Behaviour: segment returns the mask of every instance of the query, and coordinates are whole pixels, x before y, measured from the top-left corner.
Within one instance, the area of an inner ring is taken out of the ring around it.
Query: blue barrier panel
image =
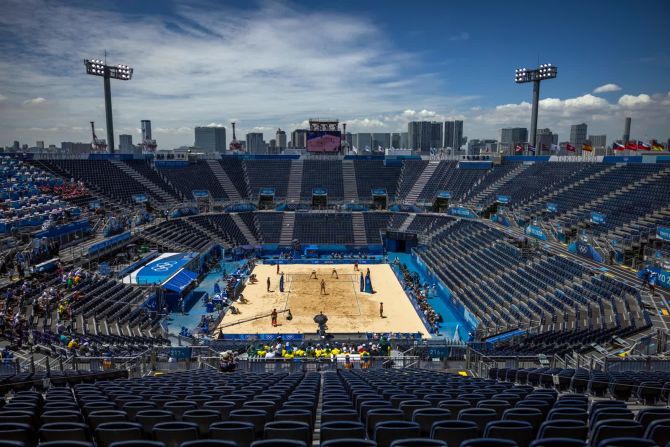
[[[656,237],[663,240],[670,241],[670,228],[664,227],[660,227],[659,225],[656,230]]]
[[[511,197],[508,195],[497,195],[496,199],[497,203],[502,204],[507,204],[511,201]]]
[[[592,245],[585,243],[581,241],[571,243],[568,247],[568,251],[579,255],[586,258],[594,260],[597,262],[603,262],[603,257]]]
[[[603,224],[606,222],[606,218],[604,214],[596,212],[591,212],[591,216],[590,219],[592,223],[599,224]]]
[[[50,228],[46,230],[40,231],[34,234],[34,238],[50,238],[57,237],[68,234],[78,231],[84,231],[90,228],[90,225],[88,219],[82,219],[82,220]]]
[[[640,156],[605,156],[603,159],[603,163],[609,164],[628,163],[642,163],[644,157]]]
[[[191,190],[192,194],[195,199],[204,198],[206,198],[210,196],[209,191],[207,190]]]
[[[148,196],[145,194],[136,194],[132,195],[132,200],[136,203],[144,203],[148,201]]]
[[[501,334],[487,338],[484,342],[494,344],[508,339],[517,336],[525,335],[528,331],[517,329],[512,331]]]
[[[542,228],[539,227],[535,225],[528,225],[525,229],[525,234],[536,238],[540,240],[546,241],[547,237]]]
[[[275,189],[273,188],[263,187],[265,188],[260,188],[259,193],[259,195],[264,196],[274,196],[275,194]]]
[[[313,188],[312,191],[312,195],[315,196],[327,196],[327,192],[326,188]]]
[[[546,204],[546,211],[553,213],[558,212],[558,205],[555,203],[550,202]]]
[[[452,193],[450,191],[446,191],[442,190],[443,191],[438,191],[437,196],[437,198],[445,199],[449,199],[452,197]]]
[[[476,218],[477,216],[470,210],[466,208],[460,207],[452,207],[448,208],[447,214],[455,216],[471,218]]]
[[[457,166],[458,169],[482,170],[486,170],[491,169],[493,165],[491,161],[460,161]]]
[[[372,196],[386,196],[387,194],[387,190],[384,188],[373,188],[372,191]]]
[[[648,267],[643,269],[638,272],[638,277],[642,278],[646,270],[651,273],[650,278],[650,282],[656,285],[659,285],[664,288],[670,289],[670,271],[665,270],[659,267]]]
[[[191,358],[192,354],[192,347],[170,347],[170,356],[176,360],[186,360]]]
[[[91,245],[88,250],[88,255],[92,255],[96,253],[112,246],[126,240],[130,239],[131,235],[132,234],[128,231],[120,234],[113,237],[107,239],[101,242]]]

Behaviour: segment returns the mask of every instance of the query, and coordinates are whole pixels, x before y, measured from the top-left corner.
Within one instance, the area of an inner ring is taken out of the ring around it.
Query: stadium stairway
[[[358,212],[353,212],[352,215],[352,224],[354,240],[354,245],[368,245],[367,236],[363,214],[364,213]]]
[[[357,202],[359,200],[358,195],[358,190],[355,172],[354,164],[353,160],[343,160],[342,165],[343,182],[343,186],[344,202],[347,203]]]
[[[208,159],[206,162],[209,167],[219,183],[231,201],[236,202],[242,201],[242,198],[238,191],[233,184],[230,178],[221,165],[218,160],[214,159]]]
[[[433,174],[441,162],[436,160],[430,160],[417,180],[411,188],[408,193],[404,200],[404,204],[416,204],[418,199],[426,185],[430,180]]]
[[[230,216],[246,239],[252,245],[257,245],[260,243],[239,215],[238,213],[231,213]]]
[[[119,160],[110,160],[111,164],[112,164],[142,185],[162,199],[163,205],[168,205],[175,204],[175,199],[164,190],[152,182],[133,168]]]
[[[416,213],[411,213],[407,215],[405,219],[402,223],[398,228],[398,231],[401,232],[407,231],[410,226],[416,217]]]
[[[519,165],[503,176],[488,186],[466,202],[466,206],[473,207],[482,205],[487,206],[486,199],[490,200],[495,197],[495,193],[504,185],[511,181],[526,170],[529,165],[519,164]]]
[[[219,243],[229,248],[230,244],[217,234],[212,231],[208,228],[193,219],[187,219],[188,222],[211,238],[212,241]]]
[[[291,163],[287,193],[286,202],[289,203],[299,203],[301,196],[301,189],[303,173],[303,160],[292,160]],[[292,234],[292,227],[291,232]],[[311,196],[311,190],[310,193]]]
[[[286,246],[290,245],[293,238],[293,233],[295,221],[295,213],[291,212],[284,212],[283,215],[282,224],[279,242],[280,246]]]

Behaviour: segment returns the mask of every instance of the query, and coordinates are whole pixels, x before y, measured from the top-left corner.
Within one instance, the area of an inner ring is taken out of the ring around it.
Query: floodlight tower
[[[515,70],[515,82],[519,84],[524,83],[533,82],[533,94],[530,143],[536,148],[538,110],[540,89],[540,82],[544,80],[556,78],[557,76],[557,68],[551,64],[542,64],[536,69],[529,69],[523,68]]]
[[[106,61],[95,59],[84,59],[87,74],[103,77],[104,81],[104,90],[106,117],[107,139],[108,147],[110,153],[114,153],[114,139],[113,128],[112,111],[111,92],[110,79],[117,79],[126,81],[131,79],[133,73],[133,69],[125,65],[121,65],[111,66],[106,64]]]

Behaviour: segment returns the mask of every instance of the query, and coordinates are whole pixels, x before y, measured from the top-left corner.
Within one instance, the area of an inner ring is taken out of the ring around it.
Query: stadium
[[[529,155],[421,156],[311,154],[274,156],[190,154],[166,157],[157,153],[137,155],[92,153],[86,158],[51,158],[38,154],[4,154],[0,160],[3,175],[2,346],[0,445],[197,446],[306,446],[564,446],[665,445],[670,439],[670,375],[666,358],[670,249],[670,156],[660,153],[592,158]]]

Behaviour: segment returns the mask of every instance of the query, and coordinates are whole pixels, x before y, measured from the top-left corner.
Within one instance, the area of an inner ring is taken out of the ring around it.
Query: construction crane
[[[89,123],[91,124],[92,136],[93,140],[91,145],[93,150],[97,151],[98,152],[106,152],[107,148],[107,145],[106,140],[97,138],[96,134],[95,133],[94,122],[92,121]]]
[[[235,122],[232,122],[233,136],[232,140],[229,145],[229,150],[232,151],[240,151],[242,150],[242,146],[240,142],[236,139],[235,130]]]

